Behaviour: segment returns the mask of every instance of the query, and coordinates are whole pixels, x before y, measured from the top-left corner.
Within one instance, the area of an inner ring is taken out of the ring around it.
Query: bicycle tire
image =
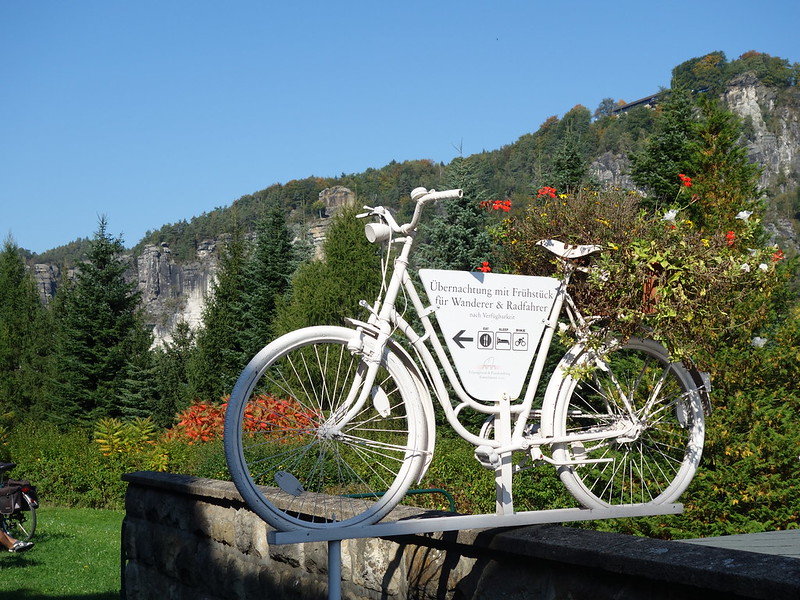
[[[29,503],[27,498],[23,495],[21,500],[28,505],[28,509],[17,511],[9,515],[3,515],[2,529],[10,536],[20,541],[30,541],[35,533],[37,520],[36,509]]]
[[[375,343],[372,337],[344,327],[323,326],[301,329],[282,336],[268,345],[251,360],[234,386],[226,412],[224,436],[226,459],[235,485],[251,509],[277,530],[334,528],[377,522],[398,504],[423,467],[427,437],[424,412],[412,378],[398,356],[386,349],[369,399],[359,414],[336,433],[328,433],[358,371],[363,368],[365,351]]]
[[[700,462],[704,440],[704,414],[700,391],[688,370],[682,364],[671,362],[666,349],[655,341],[633,338],[597,359],[598,365],[587,378],[566,376],[560,389],[556,407],[555,436],[583,433],[616,426],[628,430],[622,435],[604,440],[553,444],[553,457],[557,462],[572,463],[559,466],[558,473],[562,482],[579,503],[588,508],[600,508],[618,505],[661,504],[675,502],[689,485]],[[622,405],[621,392],[629,398],[636,417],[630,418]],[[572,363],[585,365],[594,360],[591,351],[586,351]],[[587,459],[609,461],[591,463]]]

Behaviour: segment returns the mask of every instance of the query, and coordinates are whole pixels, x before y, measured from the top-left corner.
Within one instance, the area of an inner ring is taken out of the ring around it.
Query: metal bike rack
[[[328,558],[328,600],[339,600],[341,596],[341,542],[346,539],[367,538],[383,538],[405,535],[452,531],[456,530],[513,527],[542,524],[621,518],[679,514],[684,510],[681,503],[655,505],[624,505],[607,508],[593,509],[570,508],[502,514],[458,515],[427,518],[412,518],[369,525],[319,529],[302,529],[287,531],[269,531],[267,535],[269,544],[275,545],[316,542],[327,542]]]

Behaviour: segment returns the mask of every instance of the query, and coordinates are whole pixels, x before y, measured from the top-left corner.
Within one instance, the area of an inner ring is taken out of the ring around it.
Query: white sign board
[[[560,281],[555,278],[475,272],[422,269],[419,273],[431,304],[437,308],[435,313],[457,371],[466,391],[478,400],[497,401],[505,392],[511,400],[519,397],[529,368],[555,300]]]

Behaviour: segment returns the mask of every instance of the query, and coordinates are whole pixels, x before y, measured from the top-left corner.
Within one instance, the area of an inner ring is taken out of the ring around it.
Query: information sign
[[[422,269],[419,273],[431,304],[436,307],[436,316],[461,381],[468,393],[479,400],[490,401],[498,400],[504,392],[513,400],[520,396],[528,370],[554,303],[560,282],[555,278],[475,272]]]

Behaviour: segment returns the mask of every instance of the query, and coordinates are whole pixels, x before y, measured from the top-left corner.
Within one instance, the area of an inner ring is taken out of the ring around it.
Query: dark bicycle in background
[[[16,480],[7,478],[7,473],[16,467],[15,463],[0,462],[0,529],[10,536],[18,540],[26,542],[32,540],[36,527],[36,510],[39,505],[36,487],[31,485],[28,480]]]

